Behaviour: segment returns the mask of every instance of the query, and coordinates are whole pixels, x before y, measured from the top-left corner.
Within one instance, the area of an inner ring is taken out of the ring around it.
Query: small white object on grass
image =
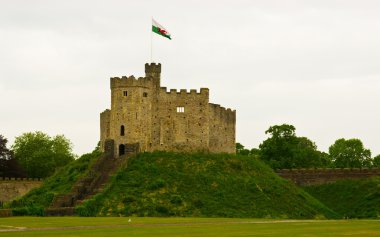
[[[128,222],[131,222],[131,219],[129,218]]]

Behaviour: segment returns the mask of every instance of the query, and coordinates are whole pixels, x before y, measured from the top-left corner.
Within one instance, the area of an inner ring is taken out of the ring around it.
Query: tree
[[[322,158],[322,153],[318,151],[314,142],[305,137],[297,137],[295,132],[296,128],[292,125],[285,124],[279,125],[272,126],[264,133],[272,135],[259,146],[260,150],[260,158],[274,169],[283,169],[319,167],[323,166]]]
[[[11,152],[6,146],[6,145],[8,141],[6,138],[1,135],[0,136],[0,159],[2,159],[7,160],[11,158]]]
[[[320,152],[320,167],[333,167],[333,162],[330,157],[328,153],[324,152]]]
[[[380,154],[376,156],[373,158],[373,166],[379,168],[380,168]]]
[[[8,141],[6,141],[8,140],[1,135],[0,136],[0,177],[25,177],[26,175],[23,169],[22,168],[14,158],[12,151],[8,149],[6,145]]]
[[[256,148],[252,148],[250,151],[250,155],[253,156],[259,157],[260,155],[260,149]]]
[[[346,140],[343,138],[336,140],[334,144],[329,147],[329,154],[333,162],[335,167],[344,168],[356,168],[367,167],[371,166],[372,161],[371,158],[371,152],[369,149],[365,149],[361,140],[355,138]]]
[[[295,137],[295,128],[293,125],[283,124],[281,125],[276,125],[269,127],[269,128],[266,132],[265,130],[265,134],[271,134],[272,138],[276,139],[287,138],[291,138]]]
[[[248,156],[250,152],[248,149],[245,149],[244,145],[240,144],[241,143],[236,143],[236,154],[238,154]]]
[[[15,158],[26,171],[29,177],[46,177],[54,173],[55,170],[60,167],[65,165],[74,160],[75,155],[72,152],[72,145],[70,141],[62,135],[58,135],[52,138],[45,133],[37,131],[33,133],[25,133],[16,138],[12,148],[15,154]]]

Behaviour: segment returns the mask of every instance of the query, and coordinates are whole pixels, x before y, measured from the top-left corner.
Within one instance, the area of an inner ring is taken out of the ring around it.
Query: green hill
[[[329,209],[308,194],[291,183],[279,177],[267,166],[255,158],[223,154],[185,154],[158,152],[154,153],[144,153],[129,159],[127,168],[121,168],[111,181],[106,189],[76,208],[78,214],[84,216],[120,216],[189,216],[212,217],[302,218],[332,218],[336,216],[334,212]]]
[[[34,189],[21,198],[17,200],[11,202],[6,206],[12,208],[15,215],[43,215],[43,210],[49,206],[52,202],[55,195],[60,194],[68,193],[77,180],[82,177],[85,176],[89,168],[100,155],[100,153],[96,151],[82,155],[80,158],[72,162],[58,170],[54,175],[45,180],[42,186],[36,189]]]
[[[380,218],[380,177],[376,177],[374,178],[359,180],[342,180],[334,183],[315,186],[304,187],[304,189],[340,215],[345,218]]]

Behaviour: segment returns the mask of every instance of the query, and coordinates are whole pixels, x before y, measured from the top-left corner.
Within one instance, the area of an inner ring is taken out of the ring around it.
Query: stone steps
[[[44,212],[45,216],[71,216],[75,215],[75,207],[66,207],[54,208],[51,207],[46,209],[45,210]]]
[[[135,154],[127,154],[117,159],[109,158],[105,156],[100,157],[97,161],[91,168],[90,172],[87,176],[80,179],[73,187],[69,194],[64,194],[56,195],[50,207],[46,210],[45,215],[70,215],[74,215],[75,206],[83,204],[84,201],[90,199],[95,195],[102,192],[105,188],[111,176],[121,167],[127,163],[129,157]]]

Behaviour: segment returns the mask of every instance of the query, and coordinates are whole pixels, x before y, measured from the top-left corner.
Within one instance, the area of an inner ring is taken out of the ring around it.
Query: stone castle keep
[[[120,156],[130,151],[170,151],[191,152],[202,151],[216,153],[235,153],[235,135],[236,111],[224,108],[216,104],[209,103],[209,89],[201,88],[199,92],[192,88],[189,92],[185,89],[167,91],[167,87],[161,87],[161,64],[145,64],[145,76],[137,79],[133,76],[120,78],[116,77],[110,79],[111,95],[111,107],[100,114],[100,135],[101,147],[103,151],[111,152],[114,157]]]

